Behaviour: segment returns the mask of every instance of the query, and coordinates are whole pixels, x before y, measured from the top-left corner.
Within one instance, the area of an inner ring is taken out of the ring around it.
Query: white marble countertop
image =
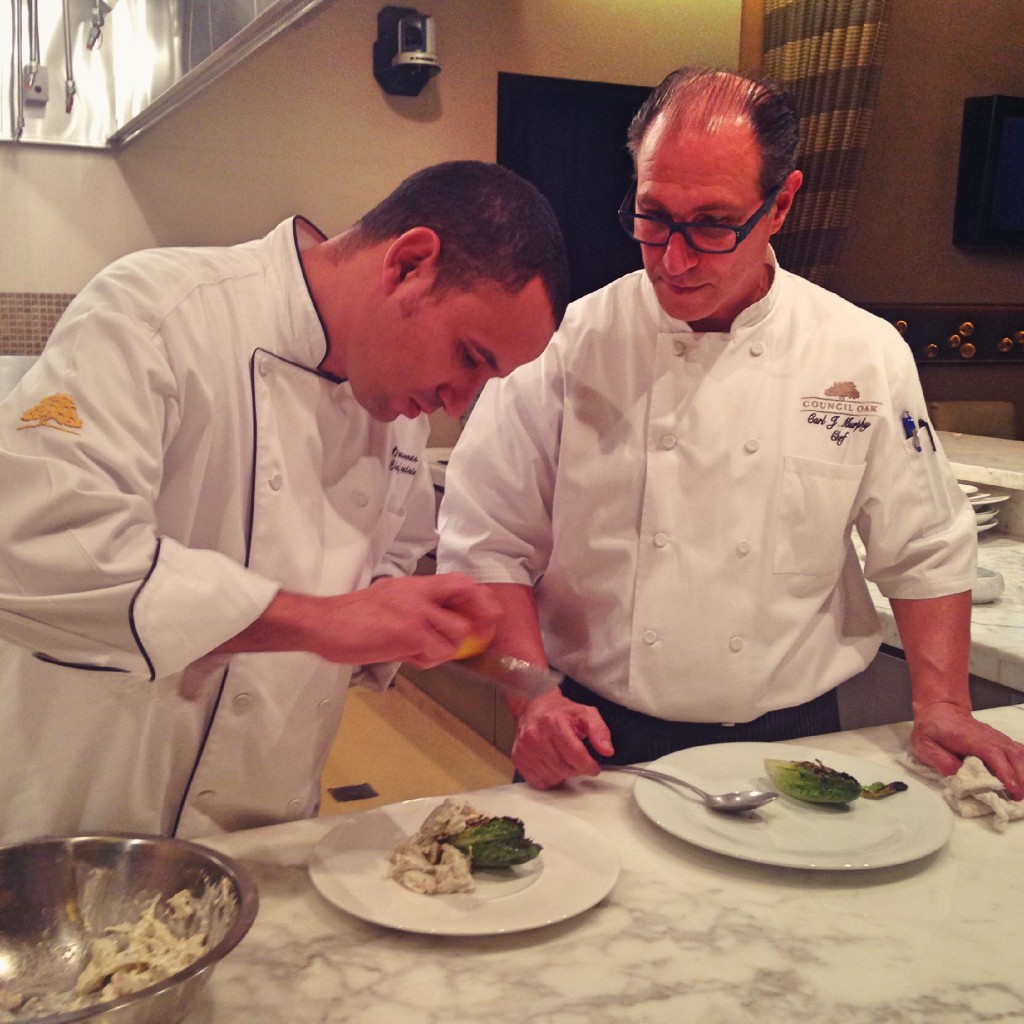
[[[1024,490],[1024,441],[939,431],[941,445],[958,479],[974,483],[982,483],[1013,490]]]
[[[983,1021],[1024,1021],[1024,977],[1018,961],[1024,942],[1024,820],[997,834],[984,819],[956,819],[950,843],[936,853],[904,866],[852,872],[812,871],[758,865],[698,849],[661,831],[641,813],[631,795],[631,777],[609,773],[543,793],[518,784],[518,795],[594,823],[617,849],[622,871],[609,897],[582,914],[561,924],[506,936],[441,938],[389,930],[352,917],[321,898],[308,879],[307,862],[315,843],[339,822],[329,817],[218,837],[207,843],[241,860],[256,876],[262,904],[249,935],[218,967],[183,1024],[527,1024],[879,1024],[972,1024]],[[910,727],[901,723],[801,740],[801,744],[871,760],[901,776],[893,757],[905,747]],[[981,711],[978,716],[1024,741],[1024,706]]]

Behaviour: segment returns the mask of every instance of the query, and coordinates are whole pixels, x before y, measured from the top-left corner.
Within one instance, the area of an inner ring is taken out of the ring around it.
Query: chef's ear
[[[774,209],[770,215],[771,234],[775,234],[782,226],[792,207],[795,196],[803,182],[802,171],[794,170],[788,176],[776,200]]]
[[[401,286],[418,294],[423,294],[431,288],[436,277],[442,242],[436,232],[426,227],[414,227],[396,238],[385,254],[382,270],[382,284],[385,294],[390,294]]]

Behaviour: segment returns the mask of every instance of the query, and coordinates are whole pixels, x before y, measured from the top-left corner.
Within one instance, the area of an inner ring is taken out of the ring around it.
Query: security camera
[[[411,8],[390,6],[381,9],[378,15],[378,35],[373,47],[373,60],[374,76],[387,94],[413,96],[418,95],[430,79],[441,71],[441,66],[436,53],[436,30],[434,18]]]

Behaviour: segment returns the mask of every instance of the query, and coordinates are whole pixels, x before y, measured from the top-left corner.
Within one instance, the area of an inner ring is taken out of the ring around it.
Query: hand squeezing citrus
[[[458,646],[453,656],[453,660],[464,660],[480,654],[487,649],[495,632],[491,630],[487,635],[482,635],[472,632],[467,635]]]

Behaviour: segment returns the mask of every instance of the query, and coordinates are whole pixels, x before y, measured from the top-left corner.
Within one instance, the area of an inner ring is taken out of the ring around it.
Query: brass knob
[[[972,335],[975,329],[973,323],[969,321],[965,321],[959,326],[958,331],[962,336],[968,337]]]
[[[905,334],[908,328],[908,324],[907,321],[901,319],[896,321],[894,325],[896,330],[901,334]]]
[[[925,349],[925,354],[927,358],[934,358],[937,356],[939,349],[938,345],[934,343],[929,343]]]
[[[976,346],[971,342],[966,342],[959,347],[959,353],[962,358],[969,359],[975,355],[976,351]]]
[[[1024,330],[1016,331],[1014,337],[1017,343],[1024,345]]]
[[[1009,337],[1004,337],[998,342],[997,347],[999,351],[1004,353],[1012,351],[1013,345],[1013,340]]]
[[[954,348],[958,348],[961,344],[962,340],[960,334],[952,334],[948,339],[948,343],[950,347]]]

